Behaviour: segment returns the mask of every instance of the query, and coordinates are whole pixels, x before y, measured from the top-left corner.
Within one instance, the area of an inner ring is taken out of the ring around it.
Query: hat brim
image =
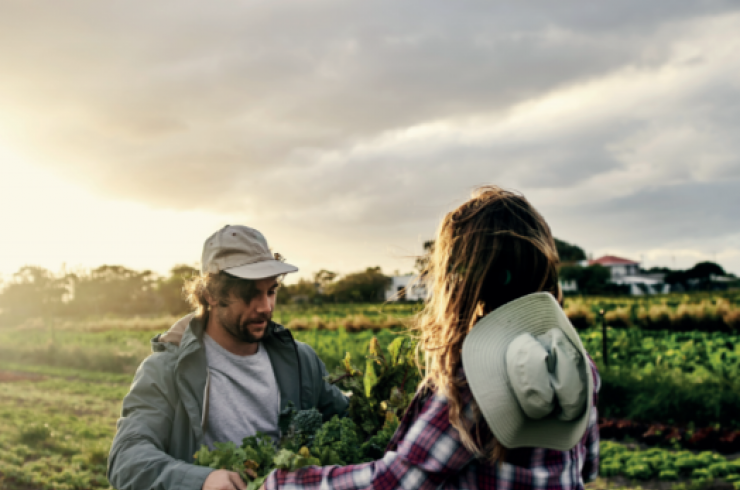
[[[256,280],[263,279],[289,273],[297,272],[298,268],[292,265],[276,260],[267,260],[250,264],[224,269],[224,272],[243,279]]]
[[[592,408],[594,381],[587,354],[578,335],[560,306],[550,293],[540,292],[524,296],[502,306],[478,321],[463,343],[462,361],[468,383],[481,412],[497,440],[506,448],[527,447],[541,447],[563,451],[570,450],[581,440],[587,428]],[[587,407],[583,414],[577,419],[570,421],[559,420],[554,413],[541,419],[533,419],[526,417],[510,387],[506,369],[506,352],[509,345],[517,336],[526,333],[536,336],[543,334],[553,328],[560,328],[583,357],[588,382]]]

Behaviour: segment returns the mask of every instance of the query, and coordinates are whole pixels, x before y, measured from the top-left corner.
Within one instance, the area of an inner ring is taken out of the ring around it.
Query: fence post
[[[602,355],[605,367],[608,367],[607,332],[607,328],[605,320],[605,313],[604,309],[600,309],[599,312],[600,321],[602,329]]]

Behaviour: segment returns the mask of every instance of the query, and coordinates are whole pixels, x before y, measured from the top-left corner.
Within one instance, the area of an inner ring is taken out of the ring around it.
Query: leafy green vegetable
[[[349,415],[361,429],[361,439],[367,440],[381,430],[385,423],[387,413],[392,413],[397,417],[401,417],[412,400],[420,378],[414,360],[412,344],[409,338],[397,337],[388,348],[388,356],[383,355],[377,338],[373,338],[368,346],[369,354],[366,361],[366,369],[364,374],[352,365],[351,357],[348,352],[340,366],[328,379],[331,383],[336,383],[342,390],[351,392]]]
[[[260,433],[244,439],[240,448],[231,442],[215,444],[215,449],[210,452],[205,445],[194,455],[195,464],[235,471],[247,482],[249,489],[257,489],[274,468],[292,471],[309,465],[345,465],[380,459],[399,424],[399,419],[410,403],[419,380],[419,376],[414,362],[411,342],[405,338],[398,338],[391,343],[385,356],[376,337],[369,344],[365,373],[353,366],[351,356],[347,353],[339,368],[327,381],[335,383],[343,390],[351,392],[348,418],[336,417],[322,424],[322,415],[317,409],[299,410],[290,402],[279,415],[280,441],[276,444],[269,436]]]
[[[381,458],[385,453],[386,449],[399,425],[399,421],[395,414],[388,412],[386,416],[386,421],[382,429],[361,445],[361,452],[363,461],[373,461]]]
[[[287,449],[281,449],[274,458],[274,464],[276,468],[291,471],[307,466],[316,465],[320,465],[321,463],[319,459],[312,456],[308,448],[306,447],[302,447],[297,454]]]
[[[329,449],[335,452],[342,465],[358,463],[361,461],[360,445],[360,441],[358,437],[356,424],[349,418],[341,418],[334,416],[330,421],[326,422],[316,434],[314,438],[314,443],[313,454],[319,456],[323,454],[325,449]]]

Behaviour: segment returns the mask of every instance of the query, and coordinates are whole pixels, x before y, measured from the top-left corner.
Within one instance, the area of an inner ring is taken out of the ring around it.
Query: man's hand
[[[225,470],[218,470],[211,473],[207,478],[202,486],[202,490],[246,490],[246,485],[242,480],[238,473]]]

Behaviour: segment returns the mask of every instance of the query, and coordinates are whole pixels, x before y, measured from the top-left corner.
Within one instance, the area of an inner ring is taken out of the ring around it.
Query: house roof
[[[604,266],[617,265],[637,265],[640,263],[631,260],[615,256],[610,255],[606,255],[597,259],[588,261],[590,266],[596,264]]]

